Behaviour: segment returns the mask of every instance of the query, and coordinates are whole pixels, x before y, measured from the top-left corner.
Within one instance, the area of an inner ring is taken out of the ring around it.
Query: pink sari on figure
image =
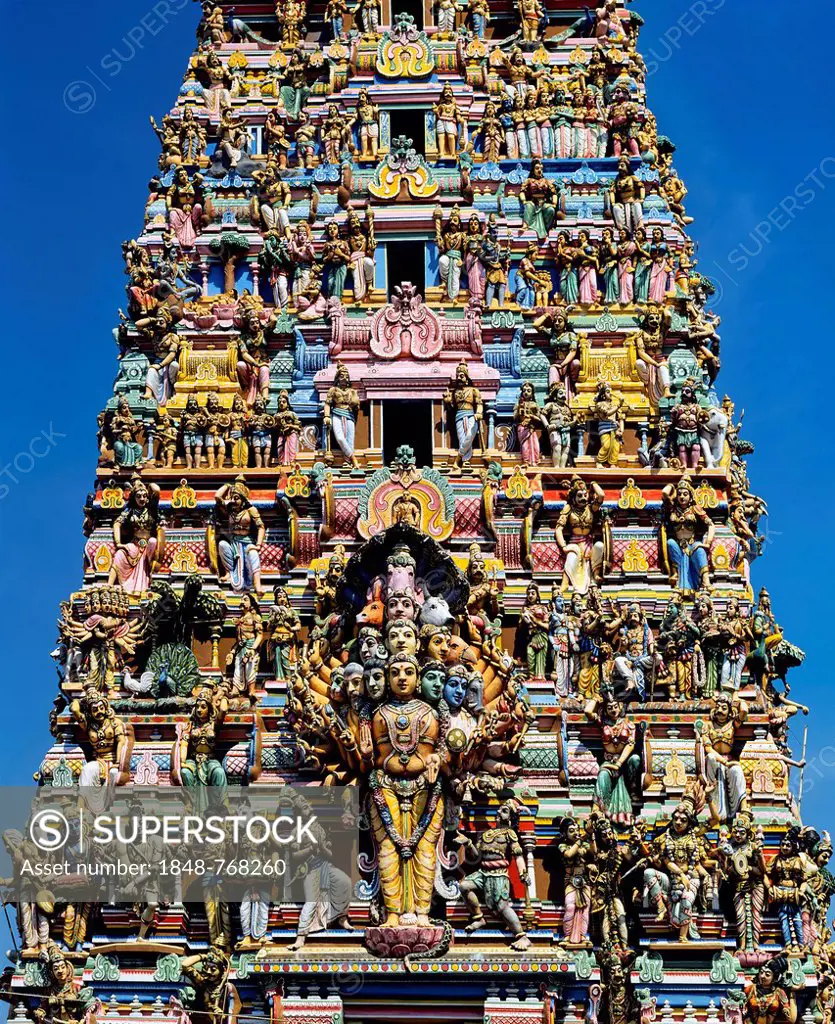
[[[579,268],[579,302],[587,304],[594,303],[598,300],[597,272],[595,266],[587,266]]]
[[[635,243],[630,244],[619,251],[618,264],[619,300],[621,304],[631,304],[634,300],[634,280],[635,270],[632,258],[636,251]]]
[[[183,249],[192,249],[197,239],[197,233],[196,229],[202,216],[202,208],[199,204],[195,204],[190,213],[174,208],[169,211],[169,223],[178,241]]]
[[[649,300],[656,302],[663,303],[671,286],[671,275],[666,260],[662,262],[654,262],[651,267],[649,293]]]
[[[537,431],[522,425],[518,423],[517,428],[517,436],[519,441],[522,458],[525,464],[531,466],[535,466],[539,464],[541,456],[540,443],[539,435]]]
[[[124,549],[116,552],[113,559],[113,563],[120,585],[125,592],[133,594],[139,594],[149,590],[151,578],[151,571],[157,546],[157,538],[149,538],[144,547],[134,543],[124,544]]]
[[[276,453],[278,465],[283,466],[291,466],[295,463],[297,455],[299,434],[294,432],[287,436],[278,438],[276,444]]]

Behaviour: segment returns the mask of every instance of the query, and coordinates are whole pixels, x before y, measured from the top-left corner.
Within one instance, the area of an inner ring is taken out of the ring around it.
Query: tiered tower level
[[[123,245],[129,296],[118,326],[119,375],[100,418],[98,484],[85,505],[84,581],[62,606],[53,743],[37,773],[41,786],[122,785],[209,787],[357,785],[362,805],[362,882],[334,897],[330,922],[312,920],[299,903],[26,904],[21,910],[22,947],[6,990],[14,1020],[149,1019],[372,1023],[400,1018],[514,1024],[565,1021],[788,1024],[831,1018],[829,836],[801,826],[790,780],[802,753],[790,750],[787,672],[804,658],[782,635],[767,594],[750,586],[764,502],[751,492],[734,404],[717,386],[719,342],[710,281],[699,272],[682,183],[647,100],[637,13],[612,2],[590,12],[570,0],[360,0],[207,5],[174,108],[155,126],[163,148],[138,238]]]

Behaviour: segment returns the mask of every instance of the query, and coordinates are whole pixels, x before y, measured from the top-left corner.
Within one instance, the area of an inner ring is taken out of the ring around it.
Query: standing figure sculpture
[[[323,415],[323,425],[326,435],[329,452],[331,431],[347,462],[353,468],[358,468],[355,449],[356,422],[360,404],[358,393],[352,384],[347,367],[341,363],[337,363],[333,384],[325,396]]]
[[[434,105],[436,141],[439,159],[457,159],[459,152],[459,140],[463,130],[463,145],[467,144],[467,130],[466,119],[459,109],[451,85],[447,82],[443,87],[439,99]]]
[[[556,381],[550,388],[547,401],[542,411],[542,421],[548,433],[551,447],[552,463],[553,467],[564,468],[568,466],[571,453],[571,434],[576,418],[569,405],[565,386]]]
[[[359,91],[355,112],[354,125],[357,130],[357,134],[360,147],[359,160],[377,160],[379,147],[380,123],[380,116],[379,107],[372,102],[368,88],[364,88]]]
[[[392,654],[386,668],[388,696],[373,714],[371,725],[373,744],[373,768],[369,779],[371,791],[370,818],[376,845],[385,915],[384,927],[412,926],[425,927],[430,925],[429,913],[435,877],[437,845],[442,833],[445,804],[440,774],[446,760],[438,711],[416,696],[419,687],[418,660],[411,654]]]
[[[518,399],[514,411],[514,418],[522,461],[526,466],[537,466],[541,460],[540,445],[540,430],[542,423],[542,414],[537,401],[533,384],[525,381],[521,386]]]
[[[281,390],[278,395],[277,410],[273,417],[276,433],[276,460],[278,467],[292,467],[297,459],[299,435],[301,430],[301,422],[295,412],[291,409],[289,393],[285,390]]]
[[[631,824],[633,819],[632,793],[640,788],[641,759],[637,753],[637,726],[626,714],[625,707],[611,689],[601,688],[600,698],[589,702],[586,707],[586,717],[600,725],[604,757],[595,784],[594,807],[615,822],[622,824]]]
[[[351,251],[350,260],[353,282],[353,295],[355,303],[362,303],[373,286],[375,261],[374,257],[376,245],[374,229],[373,211],[369,208],[366,212],[366,221],[364,226],[356,212],[350,213],[348,219],[348,243]]]
[[[458,447],[456,465],[461,468],[472,459],[474,443],[480,432],[483,420],[483,404],[480,390],[474,386],[469,374],[466,363],[461,362],[457,367],[455,378],[445,393],[444,404],[454,412]]]
[[[591,850],[588,833],[584,834],[582,827],[573,817],[563,817],[559,824],[559,834],[558,855],[564,867],[565,893],[562,929],[564,941],[572,946],[586,946],[589,942],[589,922],[591,906],[590,868]]]
[[[784,944],[788,953],[799,954],[804,948],[802,913],[809,900],[808,870],[801,848],[801,831],[799,826],[791,825],[782,838],[777,855],[770,863],[767,886],[769,902],[775,907],[778,915]]]
[[[643,226],[643,203],[646,195],[644,183],[632,172],[630,158],[622,157],[618,162],[618,172],[609,189],[608,198],[613,219],[617,229],[631,233]]]
[[[599,441],[599,448],[595,457],[597,466],[604,468],[616,467],[619,461],[624,429],[624,399],[612,390],[611,385],[605,381],[601,381],[598,385],[590,413],[590,417],[596,422]]]
[[[286,679],[291,676],[292,670],[298,659],[299,635],[302,628],[300,616],[296,610],[292,608],[287,589],[277,585],[273,590],[274,602],[269,612],[265,628],[268,654],[272,662],[275,679]]]
[[[249,491],[243,477],[238,477],[235,482],[224,484],[216,493],[215,498],[218,521],[217,556],[218,581],[220,585],[230,584],[235,591],[240,592],[252,589],[258,595],[262,594],[260,550],[265,538],[265,528],[259,510],[250,502]]]
[[[740,950],[755,953],[759,950],[765,905],[765,887],[766,865],[763,852],[764,837],[761,829],[757,828],[750,814],[739,812],[729,827],[720,832],[720,841],[718,847],[720,865],[731,887],[735,914],[738,946]]]
[[[467,903],[471,919],[465,930],[471,934],[487,925],[481,903],[482,899],[488,910],[505,923],[513,936],[511,948],[518,951],[527,950],[531,944],[511,903],[511,884],[509,874],[511,863],[515,864],[521,882],[527,886],[529,879],[523,851],[514,822],[519,807],[514,799],[501,804],[496,812],[496,825],[480,834],[475,842],[466,835],[459,833],[455,841],[465,852],[464,861],[478,865],[460,882],[459,888]]]
[[[590,485],[578,477],[571,482],[566,498],[566,502],[557,522],[555,530],[555,539],[564,556],[562,589],[564,593],[571,588],[578,594],[585,594],[599,583],[602,577],[605,553],[605,533],[601,513],[605,497],[603,489],[593,480]]]
[[[699,403],[694,382],[690,378],[682,386],[678,402],[671,410],[670,416],[671,432],[671,442],[683,468],[698,469],[701,454],[701,446],[699,434],[700,425],[706,417]]]
[[[464,255],[467,237],[464,231],[458,206],[452,209],[447,225],[443,225],[441,207],[436,208],[434,215],[436,244],[439,251],[439,270],[441,279],[448,297],[454,304],[459,296],[461,285],[461,273],[464,262]]]

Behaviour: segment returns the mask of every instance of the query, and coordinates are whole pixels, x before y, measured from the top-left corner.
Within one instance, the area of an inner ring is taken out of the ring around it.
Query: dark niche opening
[[[424,108],[394,108],[389,111],[390,121],[390,133],[392,142],[400,136],[404,136],[412,140],[412,145],[416,153],[425,156],[425,127]]]
[[[392,12],[392,25],[396,21],[397,15],[404,13],[412,15],[419,30],[424,29],[424,5],[423,0],[392,0],[391,4]]]
[[[428,400],[410,400],[386,399],[383,403],[383,456],[385,465],[392,465],[398,446],[408,445],[415,451],[417,467],[432,466],[434,427],[432,412],[432,402]]]
[[[387,275],[388,298],[392,297],[395,287],[406,282],[413,284],[420,295],[425,296],[425,247],[423,241],[391,241],[386,243]]]

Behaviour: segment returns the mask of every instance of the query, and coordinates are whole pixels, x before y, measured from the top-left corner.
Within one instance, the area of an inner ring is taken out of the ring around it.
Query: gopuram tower
[[[699,272],[674,146],[653,117],[639,45],[640,15],[613,0],[592,11],[568,0],[287,0],[216,5],[205,0],[195,49],[170,112],[152,122],[162,149],[136,239],[123,244],[128,298],[118,323],[119,373],[100,417],[98,482],[85,507],[84,577],[60,609],[53,742],[36,774],[40,787],[185,787],[197,802],[268,786],[351,791],[358,797],[356,879],[329,865],[324,837],[295,867],[296,877],[329,894],[325,913],[310,913],[307,899],[254,890],[238,903],[222,896],[74,902],[71,893],[33,891],[19,905],[20,948],[3,986],[12,1021],[83,1022],[386,1024],[407,1016],[431,1024],[743,1024],[826,1024],[832,1015],[829,836],[801,823],[790,781],[802,755],[788,747],[789,720],[806,709],[788,697],[787,675],[805,656],[784,637],[767,591],[751,587],[764,502],[751,491],[735,405],[717,383],[720,341],[711,281]]]

